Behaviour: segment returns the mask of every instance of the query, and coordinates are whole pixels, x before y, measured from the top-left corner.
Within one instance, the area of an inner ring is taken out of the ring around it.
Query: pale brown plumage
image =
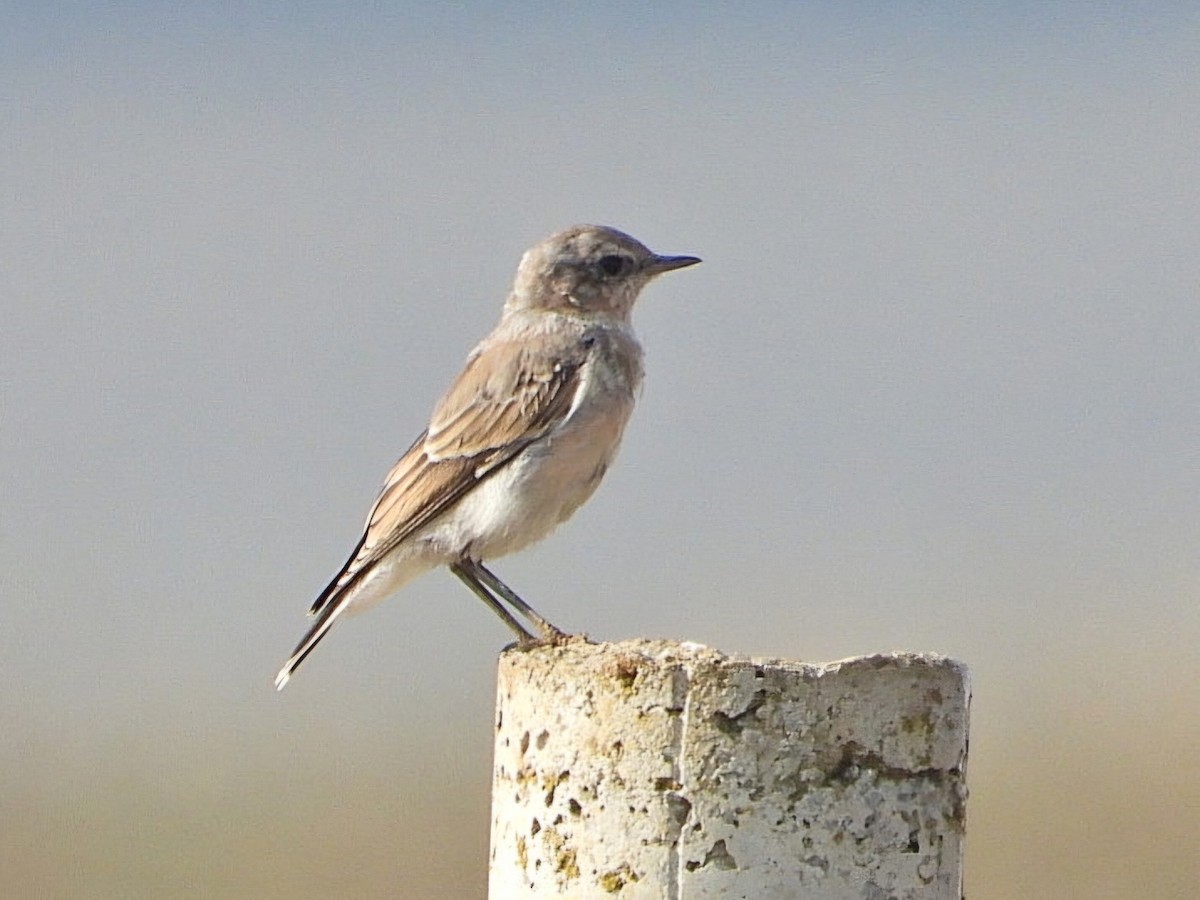
[[[641,349],[631,330],[630,314],[641,289],[659,274],[699,262],[695,257],[660,256],[616,229],[578,225],[548,238],[525,253],[499,325],[468,357],[465,368],[436,407],[426,430],[391,469],[351,557],[310,607],[315,621],[276,677],[280,689],[343,613],[375,603],[424,571],[444,564],[487,604],[525,644],[539,640],[508,611],[505,604],[535,626],[544,641],[563,635],[482,564],[484,559],[511,553],[548,534],[590,496],[614,457],[642,378]]]
[[[355,580],[400,543],[433,520],[484,479],[514,458],[525,446],[547,434],[568,415],[579,381],[580,371],[592,344],[575,343],[565,348],[550,345],[514,348],[511,342],[496,342],[478,348],[434,411],[429,428],[393,466],[371,511],[357,551],[311,606],[310,615],[318,615],[334,595],[350,588]]]

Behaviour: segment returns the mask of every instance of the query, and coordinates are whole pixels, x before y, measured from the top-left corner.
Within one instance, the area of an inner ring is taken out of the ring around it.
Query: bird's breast
[[[511,462],[487,478],[455,507],[438,530],[469,554],[483,560],[512,553],[546,536],[576,511],[595,491],[616,454],[635,401],[631,386],[612,379],[610,371],[588,365],[569,414],[559,426],[521,451]]]

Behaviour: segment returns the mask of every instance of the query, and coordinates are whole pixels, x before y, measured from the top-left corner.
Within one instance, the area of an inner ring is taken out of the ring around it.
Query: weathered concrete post
[[[503,653],[499,666],[489,886],[492,900],[513,897],[605,897],[695,900],[714,898],[818,898],[822,900],[906,898],[960,899],[961,892],[969,686],[963,665],[934,655],[900,654],[865,657],[821,665],[729,657],[701,645],[656,641],[593,644],[576,640],[561,646]]]

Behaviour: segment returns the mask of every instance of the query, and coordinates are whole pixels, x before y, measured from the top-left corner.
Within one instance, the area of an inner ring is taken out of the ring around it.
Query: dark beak
[[[653,256],[643,267],[643,272],[652,277],[667,272],[697,264],[702,261],[698,257],[681,255],[679,256]]]

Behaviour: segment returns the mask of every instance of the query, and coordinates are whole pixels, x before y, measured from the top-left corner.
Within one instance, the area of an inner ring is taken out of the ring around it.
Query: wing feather
[[[322,609],[359,583],[382,558],[411,535],[437,518],[480,482],[504,467],[525,447],[560,425],[571,411],[591,343],[577,343],[565,354],[561,346],[538,351],[513,340],[482,345],[468,360],[466,367],[435,409],[430,426],[393,466],[369,515],[360,542],[343,568],[314,602],[309,615],[318,615]]]

